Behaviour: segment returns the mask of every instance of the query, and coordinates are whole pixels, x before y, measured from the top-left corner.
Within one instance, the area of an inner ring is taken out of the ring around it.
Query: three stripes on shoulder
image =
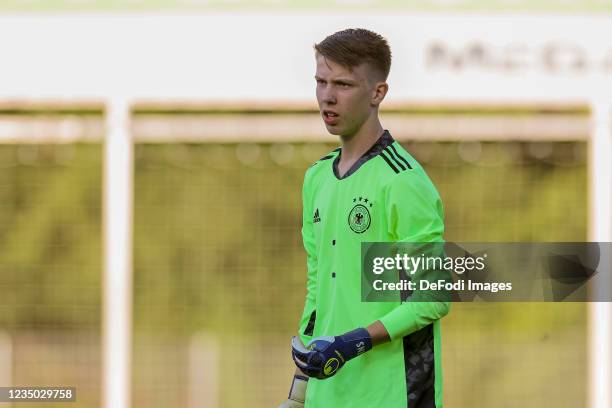
[[[395,173],[399,173],[408,169],[412,169],[412,168],[408,161],[401,155],[397,151],[393,145],[388,145],[384,150],[380,152],[380,155]]]

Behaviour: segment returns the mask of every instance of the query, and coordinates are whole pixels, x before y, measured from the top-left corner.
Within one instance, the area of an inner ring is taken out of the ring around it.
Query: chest
[[[324,183],[318,188],[312,199],[314,233],[318,241],[342,239],[345,243],[347,240],[359,242],[380,239],[382,232],[386,230],[386,226],[384,214],[384,197],[381,186],[374,180],[353,178],[355,179],[334,180]]]

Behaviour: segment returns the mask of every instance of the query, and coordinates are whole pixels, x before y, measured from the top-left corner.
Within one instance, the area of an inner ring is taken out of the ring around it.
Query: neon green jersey
[[[377,320],[381,321],[391,336],[392,342],[381,345],[350,361],[334,376],[325,380],[309,379],[305,407],[310,408],[342,407],[403,408],[442,407],[441,345],[439,319],[449,312],[449,302],[361,302],[361,242],[438,242],[443,240],[443,207],[436,189],[423,169],[411,155],[385,131],[379,139],[341,179],[336,172],[341,149],[337,149],[314,164],[306,172],[303,188],[303,219],[302,236],[307,255],[307,295],[299,330],[300,336],[305,344],[314,337],[339,335],[358,327],[365,327]]]

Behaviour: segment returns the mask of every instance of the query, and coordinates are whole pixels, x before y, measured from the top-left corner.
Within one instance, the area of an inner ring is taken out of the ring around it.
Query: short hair
[[[372,31],[361,28],[354,29],[346,29],[330,35],[319,43],[314,45],[314,49],[320,54],[352,71],[353,68],[365,63],[369,64],[376,71],[382,76],[383,80],[387,79],[390,70],[391,62],[391,51],[388,43],[386,39],[380,35]]]

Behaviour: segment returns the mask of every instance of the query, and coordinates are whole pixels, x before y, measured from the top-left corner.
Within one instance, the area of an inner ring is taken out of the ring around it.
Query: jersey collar
[[[344,179],[356,172],[364,163],[380,154],[385,148],[394,143],[394,139],[386,128],[383,133],[376,142],[372,145],[370,149],[363,154],[351,167],[342,177],[339,176],[338,165],[342,151],[340,147],[339,153],[334,160],[332,166],[334,175],[340,180]]]

